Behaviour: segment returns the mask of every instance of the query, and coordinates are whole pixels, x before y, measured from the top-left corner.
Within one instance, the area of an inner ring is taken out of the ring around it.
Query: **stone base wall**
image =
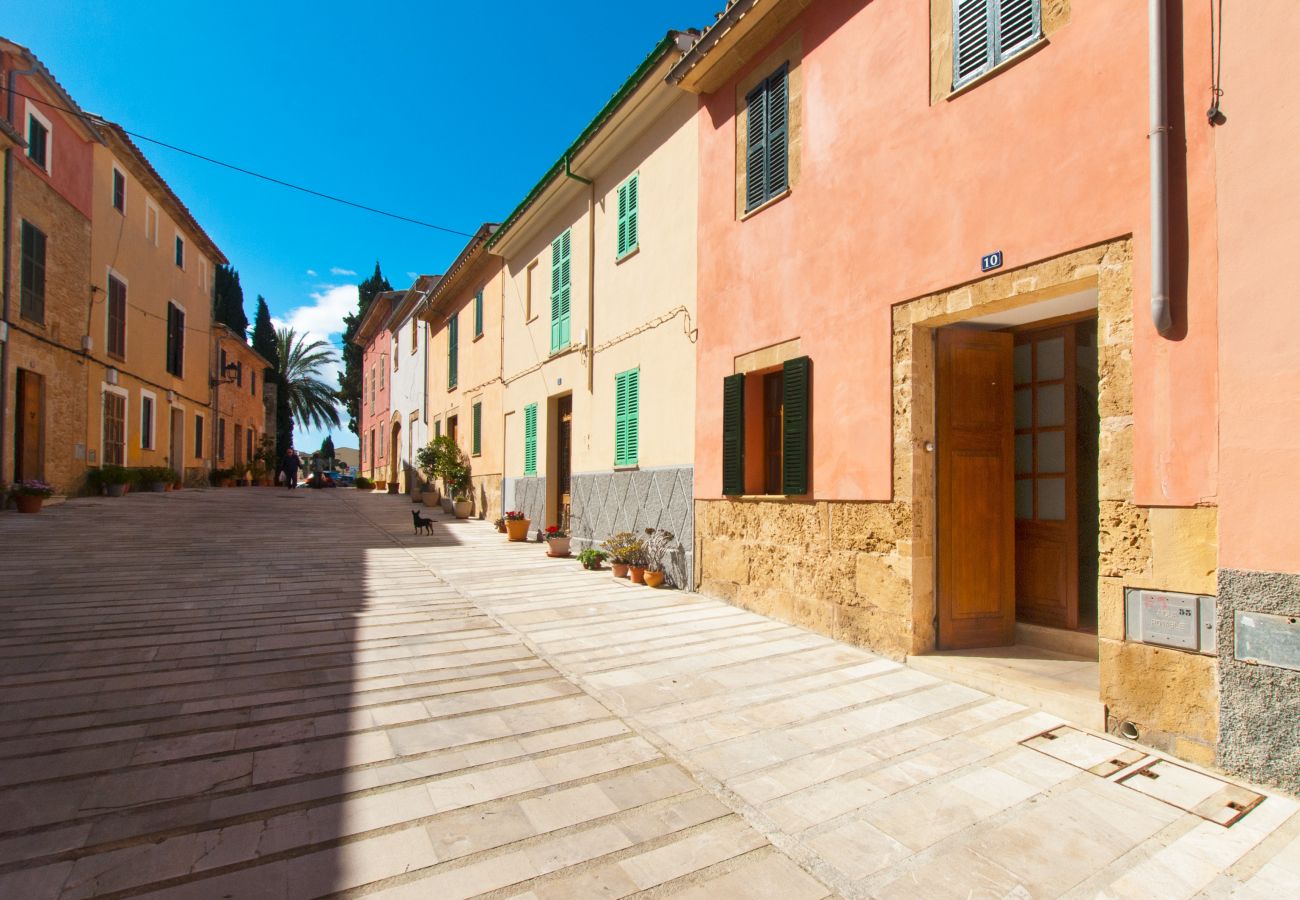
[[[623,530],[640,534],[645,528],[663,528],[674,535],[664,566],[667,583],[675,587],[686,587],[692,584],[694,564],[693,466],[635,470],[573,475],[570,525],[575,551],[588,547],[597,547],[610,535]]]
[[[491,522],[504,515],[502,504],[502,478],[498,475],[472,476],[472,493],[474,501],[474,516]]]
[[[1221,730],[1216,759],[1219,766],[1257,781],[1276,785],[1300,795],[1300,672],[1265,663],[1248,663],[1235,658],[1235,612],[1257,612],[1300,619],[1300,575],[1229,570],[1219,572],[1218,647],[1218,710]]]

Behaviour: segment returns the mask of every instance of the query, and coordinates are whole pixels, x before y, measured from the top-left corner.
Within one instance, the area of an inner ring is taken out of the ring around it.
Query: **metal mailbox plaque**
[[[1128,639],[1156,645],[1212,654],[1216,652],[1215,598],[1202,595],[1126,588],[1126,635]]]
[[[1235,658],[1242,661],[1300,671],[1300,617],[1241,611],[1235,611],[1234,618]]]

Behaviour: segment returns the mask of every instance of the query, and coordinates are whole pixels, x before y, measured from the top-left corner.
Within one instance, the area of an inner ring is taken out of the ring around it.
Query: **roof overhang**
[[[494,223],[484,223],[476,231],[449,268],[429,294],[426,302],[418,313],[423,320],[433,323],[436,311],[452,301],[452,297],[479,272],[479,264],[487,255],[485,251],[486,242],[500,226]]]
[[[87,140],[103,143],[104,138],[91,117],[85,113],[34,53],[24,46],[4,38],[0,38],[0,51],[20,56],[38,78],[38,82],[46,95],[38,99],[52,106],[59,107],[66,111],[67,117]],[[11,93],[8,98],[11,102],[15,97]]]
[[[675,65],[667,76],[670,83],[697,94],[713,93],[747,64],[755,60],[777,35],[811,4],[814,0],[734,0]]]
[[[416,314],[426,305],[430,294],[440,282],[442,276],[436,275],[420,275],[408,290],[403,292],[400,300],[395,303],[393,309],[385,323],[386,330],[393,331],[395,326],[399,327]]]
[[[372,339],[387,323],[390,316],[392,303],[407,292],[401,291],[388,291],[378,293],[374,296],[365,311],[352,339],[354,346],[365,347]]]
[[[693,34],[671,31],[655,48],[561,158],[551,168],[487,242],[487,249],[495,255],[509,256],[547,224],[551,216],[576,197],[585,195],[590,187],[580,179],[592,180],[620,153],[626,149],[681,96],[681,91],[664,80],[681,52],[694,38]]]

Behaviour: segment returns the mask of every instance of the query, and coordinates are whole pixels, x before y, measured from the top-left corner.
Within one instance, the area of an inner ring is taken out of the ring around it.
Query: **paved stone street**
[[[689,897],[1091,897],[1296,896],[1300,876],[1300,803],[1244,790],[1071,728],[1054,718],[701,596],[629,586],[505,539],[482,522],[456,522],[437,514],[436,536],[413,536],[407,499],[359,493],[243,489],[69,501],[35,516],[0,515],[4,581],[0,585],[0,897],[308,897],[321,895],[452,898],[482,895],[527,898],[651,895]]]

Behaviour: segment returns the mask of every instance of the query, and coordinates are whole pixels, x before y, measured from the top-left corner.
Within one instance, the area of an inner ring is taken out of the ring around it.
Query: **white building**
[[[402,492],[413,493],[421,490],[421,475],[415,464],[416,453],[430,441],[428,406],[428,371],[429,327],[417,317],[441,276],[420,275],[393,310],[385,329],[392,335],[391,361],[390,428],[397,450],[397,469]]]

